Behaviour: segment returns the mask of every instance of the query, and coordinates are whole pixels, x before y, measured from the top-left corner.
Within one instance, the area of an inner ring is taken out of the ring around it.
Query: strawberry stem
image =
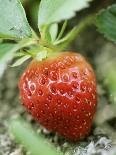
[[[16,45],[15,47],[11,49],[14,53],[15,52],[21,49],[21,48],[28,47],[28,46],[36,44],[36,40],[34,39],[24,39],[17,44]]]
[[[53,50],[54,51],[58,51],[58,47],[51,44],[44,40],[39,40],[40,45],[49,49]]]
[[[67,48],[72,41],[76,38],[77,38],[78,35],[82,32],[89,26],[93,24],[94,24],[94,23],[96,16],[97,15],[92,15],[88,16],[79,23],[79,25],[75,26],[71,32],[72,33],[68,32],[70,33],[66,36],[67,38],[66,40],[65,37],[63,38],[56,43],[54,44],[58,44],[62,43],[61,45],[58,45],[62,48],[60,49],[64,49]],[[63,42],[62,40],[64,39],[65,40],[64,43],[61,42]]]

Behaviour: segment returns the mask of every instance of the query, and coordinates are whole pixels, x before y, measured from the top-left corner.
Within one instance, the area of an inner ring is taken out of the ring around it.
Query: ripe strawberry
[[[26,108],[33,116],[38,122],[49,130],[58,133],[68,139],[73,140],[78,140],[86,136],[89,132],[91,128],[93,117],[96,110],[96,82],[94,73],[91,67],[81,55],[74,53],[67,52],[56,55],[52,58],[48,58],[41,62],[36,61],[38,60],[33,60],[32,62],[22,76],[19,83],[20,93],[23,103]]]

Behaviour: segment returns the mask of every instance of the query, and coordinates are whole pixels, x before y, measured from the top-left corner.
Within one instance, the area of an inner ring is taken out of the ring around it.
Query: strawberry
[[[85,137],[90,131],[94,114],[96,110],[96,81],[94,73],[92,68],[90,65],[80,54],[68,52],[57,54],[51,58],[49,57],[42,61],[33,60],[22,76],[19,83],[20,93],[21,98],[23,104],[26,108],[38,122],[46,128],[51,131],[56,132],[60,135],[68,139],[75,141]]]

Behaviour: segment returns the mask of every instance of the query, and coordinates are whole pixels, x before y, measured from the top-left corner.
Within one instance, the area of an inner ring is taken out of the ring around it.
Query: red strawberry
[[[96,81],[94,73],[91,67],[81,55],[74,53],[66,52],[54,56],[53,58],[48,58],[40,62],[34,59],[21,77],[19,85],[21,98],[23,103],[26,108],[33,116],[38,122],[49,130],[58,133],[68,139],[73,140],[78,140],[86,136],[89,132],[91,128],[93,117],[96,110]]]

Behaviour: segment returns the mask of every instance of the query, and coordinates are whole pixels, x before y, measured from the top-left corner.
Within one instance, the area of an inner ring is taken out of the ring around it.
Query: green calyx
[[[23,50],[22,48],[17,54],[16,52],[14,56],[18,58],[14,64],[10,67],[15,67],[20,65],[26,61],[27,60],[31,58],[35,59],[39,61],[41,61],[49,57],[54,57],[54,55],[60,51],[62,50],[62,49],[59,43],[55,43],[59,41],[60,43],[60,39],[62,36],[66,26],[64,28],[65,22],[62,27],[60,32],[58,36],[57,32],[58,30],[58,26],[57,24],[53,24],[48,26],[43,26],[42,31],[40,33],[40,38],[36,35],[34,31],[32,29],[33,33],[33,39],[30,39],[30,44],[27,44],[27,46],[22,46]],[[28,40],[21,40],[23,41],[19,42],[19,46],[23,44],[25,45],[26,41],[28,42]],[[18,50],[21,48],[17,49]],[[26,48],[27,47],[29,48]]]

